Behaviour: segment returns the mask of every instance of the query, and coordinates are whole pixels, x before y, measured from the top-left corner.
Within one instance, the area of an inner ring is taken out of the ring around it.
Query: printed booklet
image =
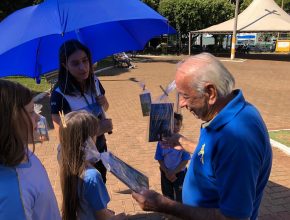
[[[149,181],[148,177],[143,174],[120,159],[114,155],[110,152],[103,152],[105,153],[101,153],[101,159],[103,163],[107,169],[109,171],[115,176],[132,190],[135,192],[139,192],[144,188],[149,189]]]
[[[159,141],[162,140],[162,137],[171,136],[173,132],[174,115],[173,114],[173,103],[152,103],[151,106],[150,114],[149,131],[149,142]]]
[[[142,109],[143,116],[149,116],[150,112],[151,102],[151,96],[150,92],[143,92],[145,93],[141,93],[140,96],[141,109]]]

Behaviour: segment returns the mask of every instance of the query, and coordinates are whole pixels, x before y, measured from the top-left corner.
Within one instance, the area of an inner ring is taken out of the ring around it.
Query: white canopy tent
[[[283,9],[278,6],[274,0],[254,0],[242,13],[238,15],[237,32],[244,32],[248,33],[261,32],[290,32],[290,16]],[[231,33],[233,30],[234,22],[234,18],[216,25],[214,25],[205,29],[200,30],[196,31],[191,31],[191,33]]]
[[[238,15],[237,29],[237,33],[248,33],[271,32],[290,32],[290,16],[283,9],[278,6],[274,0],[254,0],[242,13]],[[221,23],[201,30],[193,31],[189,32],[189,47],[191,47],[191,34],[211,33],[212,34],[232,33],[234,25],[234,18],[227,21]]]

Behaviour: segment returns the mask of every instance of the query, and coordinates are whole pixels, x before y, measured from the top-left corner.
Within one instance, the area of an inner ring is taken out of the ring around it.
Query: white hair
[[[235,85],[235,80],[231,73],[225,67],[217,58],[212,55],[208,53],[202,53],[197,55],[189,57],[183,61],[178,65],[178,69],[179,68],[186,65],[186,71],[181,71],[188,75],[194,75],[192,85],[199,93],[204,93],[204,87],[205,83],[209,83],[213,84],[216,88],[219,96],[224,97],[231,93]]]

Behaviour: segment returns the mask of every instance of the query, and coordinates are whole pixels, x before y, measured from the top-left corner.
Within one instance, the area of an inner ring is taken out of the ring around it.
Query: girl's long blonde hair
[[[84,144],[88,137],[92,137],[96,135],[98,131],[98,120],[95,116],[90,113],[86,111],[80,111],[76,112],[70,112],[65,116],[66,126],[60,125],[59,134],[61,147],[61,151],[60,174],[62,192],[63,196],[62,211],[62,220],[77,220],[77,212],[80,207],[80,202],[78,188],[83,189],[79,186],[80,182],[80,178],[85,170],[85,161]]]

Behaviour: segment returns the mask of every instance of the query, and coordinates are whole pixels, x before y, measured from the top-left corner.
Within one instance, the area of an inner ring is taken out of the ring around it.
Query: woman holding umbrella
[[[106,140],[104,134],[108,132],[112,131],[112,123],[111,119],[106,119],[104,112],[108,110],[109,106],[108,102],[105,96],[105,90],[96,76],[94,76],[91,54],[88,48],[77,40],[68,40],[60,47],[59,54],[59,70],[58,81],[51,95],[51,101],[50,99],[52,119],[56,130],[58,130],[61,120],[59,112],[60,113],[66,114],[72,111],[85,110],[95,115],[100,121],[100,126],[103,130],[98,133],[102,135],[97,137],[96,145],[99,152],[103,152],[107,150]],[[95,166],[101,174],[104,182],[106,184],[106,169],[100,160]]]

